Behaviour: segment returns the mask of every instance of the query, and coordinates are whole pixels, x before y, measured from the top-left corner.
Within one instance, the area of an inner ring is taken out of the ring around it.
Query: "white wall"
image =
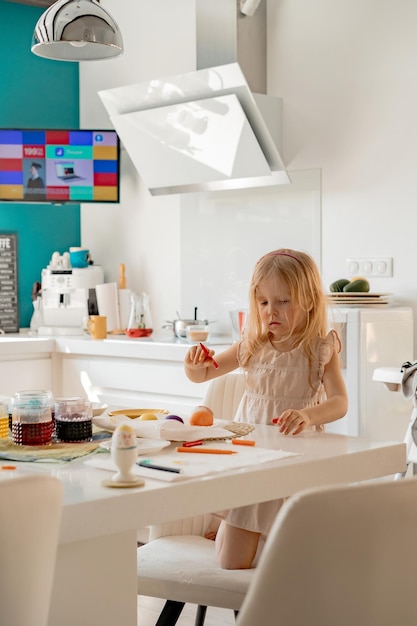
[[[120,205],[83,205],[81,216],[82,243],[90,249],[95,263],[104,265],[106,282],[117,280],[120,262],[126,265],[127,286],[137,292],[145,291],[150,294],[154,327],[160,327],[163,320],[174,317],[180,306],[180,197],[152,198],[142,183],[126,152],[122,150],[122,184]],[[108,61],[80,63],[80,123],[82,127],[112,126],[97,94],[99,90],[147,80],[155,76],[164,76],[195,69],[194,0],[178,0],[167,2],[163,0],[124,0],[120,2],[103,0],[102,4],[115,18],[122,32],[126,51],[121,58]]]
[[[371,278],[372,292],[394,292],[397,302],[417,306],[417,248],[415,240],[417,221],[417,125],[415,121],[417,106],[417,84],[415,77],[417,62],[417,3],[413,0],[271,0],[268,4],[268,88],[271,95],[283,97],[283,159],[290,169],[322,167],[322,244],[323,276],[326,284],[345,275],[345,258],[392,256],[394,260],[394,276],[390,278]]]
[[[290,171],[320,169],[322,176],[322,229],[321,248],[323,279],[326,285],[345,274],[345,259],[349,256],[392,256],[394,260],[394,278],[376,278],[371,281],[372,292],[394,292],[398,303],[417,305],[417,247],[414,241],[417,189],[416,162],[417,128],[415,122],[417,91],[415,76],[417,49],[415,26],[417,22],[417,2],[411,0],[268,0],[268,93],[283,98],[283,158]],[[108,281],[116,278],[120,261],[126,263],[128,280],[133,289],[150,291],[156,324],[173,315],[190,297],[187,286],[181,284],[181,205],[179,197],[151,198],[124,152],[122,198],[120,207],[94,206],[82,207],[82,243],[88,245],[96,262],[104,265]],[[108,124],[107,116],[96,94],[97,90],[195,69],[194,0],[124,0],[120,2],[105,0],[104,4],[119,22],[126,44],[126,54],[119,60],[81,64],[81,122],[83,126]],[[262,237],[266,231],[259,227],[245,244],[250,252],[254,238]]]

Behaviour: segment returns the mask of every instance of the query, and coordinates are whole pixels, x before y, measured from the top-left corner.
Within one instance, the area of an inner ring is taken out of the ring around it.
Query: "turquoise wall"
[[[2,26],[2,52],[0,56],[0,127],[13,128],[79,128],[79,80],[78,63],[53,61],[40,58],[32,54],[30,49],[33,29],[43,9],[0,0],[0,22]],[[18,290],[20,327],[28,327],[33,310],[31,298],[32,284],[41,279],[41,271],[48,263],[54,250],[64,252],[71,246],[80,246],[80,205],[19,204],[0,202],[0,233],[17,233],[18,255]]]

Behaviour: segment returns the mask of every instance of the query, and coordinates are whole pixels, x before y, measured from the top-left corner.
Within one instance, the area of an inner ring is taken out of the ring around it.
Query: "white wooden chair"
[[[62,504],[62,486],[58,479],[43,475],[4,478],[0,483],[0,560],[1,568],[0,607],[1,623],[8,626],[47,626],[58,542]]]
[[[417,610],[415,587],[417,576],[417,478],[412,478],[401,481],[386,481],[306,490],[290,498],[282,507],[271,530],[235,626],[277,626],[353,626],[412,626],[417,623]]]
[[[218,565],[214,541],[205,538],[204,534],[211,516],[198,516],[191,518],[150,528],[149,542],[138,549],[138,571],[137,586],[138,594],[166,599],[167,601],[155,626],[174,626],[186,602],[198,605],[195,626],[203,626],[207,606],[212,606],[233,609],[236,613],[240,608],[255,570],[224,570]],[[232,420],[244,391],[244,375],[240,373],[233,373],[212,380],[202,403],[213,410],[215,418]]]

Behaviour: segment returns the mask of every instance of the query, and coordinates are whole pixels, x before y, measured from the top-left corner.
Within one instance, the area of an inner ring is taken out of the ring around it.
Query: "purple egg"
[[[180,421],[178,422],[184,423],[184,420],[180,417],[176,415],[171,415],[171,414],[167,416],[166,419],[170,419]]]

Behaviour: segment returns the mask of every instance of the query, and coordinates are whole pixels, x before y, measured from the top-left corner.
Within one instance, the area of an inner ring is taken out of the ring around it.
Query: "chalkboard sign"
[[[16,234],[0,234],[0,329],[6,333],[19,332],[18,306],[17,285],[17,238]]]

